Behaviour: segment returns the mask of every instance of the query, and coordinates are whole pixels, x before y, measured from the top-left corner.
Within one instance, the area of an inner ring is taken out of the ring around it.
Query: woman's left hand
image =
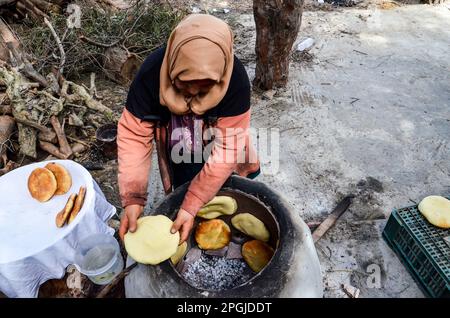
[[[181,244],[185,241],[186,241],[193,226],[194,222],[194,216],[193,216],[188,212],[182,209],[181,208],[178,212],[177,217],[174,222],[171,231],[172,235],[181,229],[180,234],[180,244]]]

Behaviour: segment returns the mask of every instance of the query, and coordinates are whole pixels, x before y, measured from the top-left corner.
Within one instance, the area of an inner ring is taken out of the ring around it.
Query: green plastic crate
[[[394,209],[389,219],[383,232],[383,237],[399,257],[408,270],[428,297],[439,298],[446,298],[450,297],[450,246],[442,239],[450,235],[450,229],[441,229],[434,226],[425,219],[420,212],[417,205],[399,209]]]

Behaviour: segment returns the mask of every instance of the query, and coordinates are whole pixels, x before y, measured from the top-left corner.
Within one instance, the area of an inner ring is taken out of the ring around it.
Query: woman
[[[173,31],[166,46],[153,52],[144,62],[130,87],[125,108],[118,124],[118,175],[120,194],[124,210],[119,233],[122,239],[126,231],[135,232],[137,220],[140,216],[146,203],[148,178],[154,139],[158,153],[158,161],[164,188],[166,193],[186,182],[191,182],[173,225],[172,232],[180,231],[182,242],[186,240],[192,228],[195,216],[201,207],[213,198],[232,173],[254,178],[259,172],[259,163],[249,140],[250,108],[250,83],[243,65],[233,54],[233,36],[230,28],[224,21],[209,15],[197,14],[186,17]],[[201,137],[211,130],[213,135],[209,144]],[[205,153],[210,156],[203,159]]]

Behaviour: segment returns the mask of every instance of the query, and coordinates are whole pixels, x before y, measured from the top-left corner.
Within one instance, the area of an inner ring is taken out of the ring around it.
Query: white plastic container
[[[106,234],[94,234],[83,239],[79,244],[76,251],[75,260],[75,264],[79,271],[87,276],[94,283],[100,285],[105,285],[109,283],[123,270],[124,266],[123,258],[120,253],[120,248],[118,243],[113,236]]]

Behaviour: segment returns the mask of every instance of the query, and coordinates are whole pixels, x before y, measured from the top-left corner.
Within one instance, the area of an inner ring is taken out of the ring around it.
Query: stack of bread
[[[28,188],[32,197],[40,202],[47,202],[56,195],[63,195],[69,192],[69,191],[72,186],[72,178],[68,170],[63,165],[53,162],[48,164],[43,168],[37,168],[33,170],[28,179]],[[86,187],[80,187],[78,194],[75,193],[70,195],[63,209],[56,215],[56,223],[57,227],[61,227],[72,222],[81,210],[84,200],[86,191]]]

